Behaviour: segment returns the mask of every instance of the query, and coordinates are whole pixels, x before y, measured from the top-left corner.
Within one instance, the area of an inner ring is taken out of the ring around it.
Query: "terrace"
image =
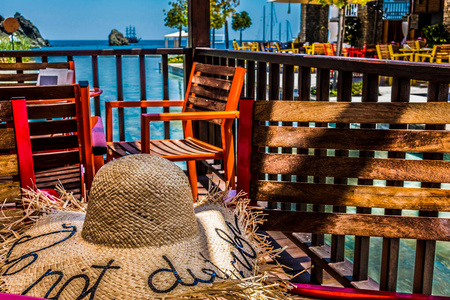
[[[186,83],[193,61],[224,66],[242,66],[247,70],[242,97],[254,99],[258,102],[270,100],[311,101],[311,87],[316,86],[315,101],[330,101],[331,70],[337,73],[337,95],[336,102],[354,102],[371,103],[379,101],[380,78],[393,78],[390,94],[390,102],[411,103],[411,80],[427,83],[422,102],[448,102],[450,78],[450,65],[357,58],[335,57],[223,50],[209,49],[209,21],[205,16],[209,7],[204,0],[192,0],[189,12],[191,20],[201,20],[197,22],[190,22],[190,47],[183,49],[80,50],[76,51],[0,51],[0,57],[15,57],[18,63],[22,57],[33,57],[43,62],[54,61],[53,57],[67,61],[75,61],[79,59],[89,59],[92,63],[92,86],[101,89],[107,88],[99,79],[99,74],[103,71],[98,60],[106,56],[115,60],[116,82],[115,99],[103,99],[103,95],[93,98],[91,110],[95,116],[102,116],[104,100],[125,100],[123,82],[124,56],[131,56],[139,60],[138,77],[140,100],[147,100],[146,83],[152,80],[145,71],[147,57],[160,57],[162,84],[163,96],[161,100],[179,100],[169,98],[169,68],[168,59],[170,55],[184,55],[184,78]],[[399,251],[405,246],[396,238],[386,238],[378,254],[380,261],[378,278],[372,278],[369,261],[374,253],[368,251],[374,241],[366,236],[350,236],[354,249],[345,252],[345,237],[334,234],[330,235],[318,234],[303,236],[296,235],[295,229],[288,232],[273,231],[268,227],[269,232],[278,244],[290,246],[282,261],[298,272],[312,264],[315,268],[307,270],[309,275],[296,279],[301,282],[395,292],[402,288],[405,281],[412,281],[405,289],[415,293],[429,295],[433,293],[433,287],[443,280],[445,286],[449,280],[436,275],[435,266],[436,251],[448,251],[448,243],[417,239],[411,249],[415,257],[413,273],[408,279],[398,277],[400,260]],[[212,183],[200,176],[203,192],[212,185],[223,186],[221,161],[208,161],[200,164],[199,172],[212,179]],[[268,204],[264,202],[259,203],[275,211],[307,211],[324,212],[325,205],[305,205],[309,202],[292,205],[275,199]],[[194,133],[198,138],[220,146],[219,130],[217,125],[200,123]],[[273,182],[311,182],[330,183],[329,178],[318,175],[305,178],[266,173],[264,177]],[[305,153],[314,156],[334,156],[321,149],[304,149],[292,146],[287,148],[268,148],[267,153]],[[438,200],[443,203],[441,211],[418,212],[419,216],[443,217],[442,212],[448,212],[448,194]],[[123,112],[119,108],[118,117],[119,142],[125,140],[127,128]],[[352,83],[356,76],[363,84],[362,97],[352,97]],[[166,121],[164,125],[164,138],[170,138],[170,123]],[[385,210],[384,215],[402,215],[402,210]],[[375,151],[360,151],[359,157],[373,157]],[[367,208],[356,208],[356,214],[370,214],[371,210]],[[348,209],[342,206],[329,206],[335,213]],[[292,126],[292,122],[285,121],[271,124],[277,126]],[[439,161],[448,160],[447,156],[438,154],[432,158]],[[440,183],[434,184],[424,183],[420,187],[441,187]],[[430,125],[427,129],[444,130],[442,125]],[[399,176],[394,186],[403,186],[404,179]],[[336,156],[349,156],[344,150],[336,150]],[[366,180],[362,185],[373,185],[373,180]],[[395,157],[397,151],[389,151],[388,156]],[[316,122],[315,127],[329,126]],[[339,183],[336,177],[331,185]],[[239,152],[239,143],[235,152]],[[299,123],[295,126],[305,126]]]

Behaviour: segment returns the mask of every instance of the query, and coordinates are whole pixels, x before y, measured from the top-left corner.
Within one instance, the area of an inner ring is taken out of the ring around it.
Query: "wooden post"
[[[189,34],[188,45],[189,48],[206,47],[210,47],[210,0],[188,0],[188,30]]]

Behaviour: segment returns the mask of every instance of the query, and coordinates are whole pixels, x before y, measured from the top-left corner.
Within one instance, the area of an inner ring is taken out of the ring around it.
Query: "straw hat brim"
[[[113,299],[134,299],[156,299],[191,291],[206,285],[230,278],[249,277],[253,274],[259,247],[236,214],[224,206],[214,204],[200,205],[195,210],[196,219],[200,229],[198,236],[182,240],[176,244],[158,247],[126,248],[114,248],[93,244],[84,240],[80,235],[86,213],[62,211],[57,211],[40,218],[36,225],[29,229],[19,241],[12,247],[2,265],[2,279],[5,283],[6,290],[10,293],[49,298],[59,294],[59,299],[75,299],[83,293],[94,293],[98,298]]]

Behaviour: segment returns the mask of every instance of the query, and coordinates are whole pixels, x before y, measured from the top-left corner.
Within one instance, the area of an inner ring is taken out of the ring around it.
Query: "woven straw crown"
[[[161,246],[175,243],[194,236],[198,234],[198,226],[196,222],[191,191],[188,181],[183,171],[174,164],[160,157],[151,155],[136,155],[127,157],[118,163],[107,164],[99,170],[94,179],[90,193],[88,210],[82,232],[82,237],[87,241],[96,244],[122,248],[136,248],[146,246]]]

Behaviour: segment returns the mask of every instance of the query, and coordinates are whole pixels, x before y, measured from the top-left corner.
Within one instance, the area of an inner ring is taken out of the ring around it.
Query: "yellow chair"
[[[390,58],[392,60],[402,60],[413,61],[414,56],[414,52],[408,53],[398,53],[400,46],[395,45],[388,45],[388,49]]]
[[[440,60],[436,62],[441,62],[443,54],[442,49],[441,51],[442,45],[435,45],[431,51],[430,53],[420,53],[416,54],[415,59],[416,62],[424,62],[428,61],[432,63],[433,62],[438,59]],[[439,54],[438,56],[436,55]]]
[[[234,50],[244,50],[244,47],[239,46],[238,42],[235,40],[233,40],[233,46]]]
[[[258,51],[258,43],[256,42],[243,42],[242,44],[242,48],[247,51]]]
[[[279,53],[292,53],[296,54],[299,53],[298,48],[294,48],[292,43],[289,43],[288,48],[282,48],[280,47],[280,43],[277,42],[276,44],[277,50]]]
[[[387,45],[379,44],[377,46],[376,44],[377,58],[380,59],[391,59],[390,55],[389,54],[388,46]]]
[[[312,55],[313,46],[311,45],[303,45],[304,50],[305,48],[305,53],[309,55]]]
[[[391,58],[389,54],[388,45],[378,44],[376,45],[377,57],[379,59],[385,59],[390,60]],[[383,76],[385,81],[387,81],[389,85],[392,85],[393,78],[391,77]],[[381,80],[381,76],[379,76],[379,83]]]
[[[270,42],[266,43],[265,47],[265,51],[268,52],[277,52],[277,43],[275,42]]]

